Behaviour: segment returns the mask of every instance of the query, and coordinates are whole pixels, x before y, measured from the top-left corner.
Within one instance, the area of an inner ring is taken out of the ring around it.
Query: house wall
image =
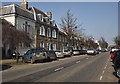
[[[4,19],[11,23],[14,27],[15,25],[15,14],[10,14],[8,15],[0,16],[1,19]]]
[[[30,27],[28,27],[28,32],[30,36],[33,40],[33,43],[31,43],[30,47],[20,47],[19,45],[19,52],[22,56],[28,49],[33,48],[35,48],[35,24],[34,20],[29,20],[31,19],[27,18],[21,16],[17,16],[16,19],[16,26],[18,30],[23,30],[23,23],[24,25],[27,20],[27,22]]]
[[[43,40],[44,46],[44,48],[48,50],[48,44],[47,46],[48,42],[51,42],[51,51],[53,48],[52,49],[53,44],[56,44],[56,47],[57,51],[59,47],[58,46],[58,29],[57,28],[54,28],[45,24],[37,23],[36,24],[37,34],[37,38],[36,47],[39,48],[40,46],[40,44]],[[45,29],[45,36],[41,35],[40,34],[40,29],[41,25],[43,25]],[[56,38],[52,38],[52,31],[55,29],[56,31]],[[48,32],[47,33],[48,27],[51,29],[51,37],[49,37],[47,36]]]

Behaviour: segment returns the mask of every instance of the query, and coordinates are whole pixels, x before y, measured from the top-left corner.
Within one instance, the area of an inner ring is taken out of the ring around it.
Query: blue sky
[[[44,12],[51,11],[53,15],[53,20],[54,18],[57,24],[61,23],[60,18],[65,16],[66,13],[69,8],[71,10],[71,14],[72,12],[76,18],[77,16],[78,22],[78,23],[83,24],[83,27],[85,30],[86,35],[91,35],[96,39],[94,40],[99,40],[100,37],[103,36],[109,44],[114,44],[113,42],[113,38],[118,35],[118,3],[116,2],[29,2],[29,7],[32,6],[33,6],[43,11]],[[12,4],[15,3],[20,5],[20,3],[12,2],[6,3],[8,2],[3,2],[2,5],[8,4]]]

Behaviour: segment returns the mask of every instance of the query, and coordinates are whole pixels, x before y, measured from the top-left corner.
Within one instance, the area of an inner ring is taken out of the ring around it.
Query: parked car
[[[73,54],[72,52],[72,55],[79,55],[80,53],[80,51],[78,50],[72,50]]]
[[[57,58],[61,58],[62,57],[63,58],[64,57],[64,53],[60,50],[55,50],[55,55],[56,53]]]
[[[33,64],[36,60],[40,60],[44,61],[45,60],[49,60],[50,58],[48,56],[47,50],[46,50],[43,48],[37,48],[33,49],[29,49],[23,56],[23,62],[29,61]]]
[[[81,50],[83,51],[82,54],[87,54],[87,50]]]
[[[96,51],[93,49],[88,49],[87,52],[88,55],[96,55]]]
[[[57,60],[57,57],[55,51],[50,50],[49,52],[48,50],[48,57],[52,60]]]
[[[71,51],[69,50],[63,50],[64,56],[71,56]]]
[[[99,50],[98,49],[95,50],[97,55],[98,53],[99,55]]]
[[[115,53],[113,52],[120,50],[118,49],[111,49],[110,54]]]
[[[117,77],[119,77],[120,79],[120,54],[116,56],[114,62],[114,68],[116,72]]]
[[[79,55],[81,55],[85,52],[82,50],[77,50],[79,51]]]
[[[112,61],[114,64],[115,59],[119,54],[120,56],[120,49],[119,51],[115,51],[111,56]]]
[[[102,49],[101,52],[106,52],[106,49]]]

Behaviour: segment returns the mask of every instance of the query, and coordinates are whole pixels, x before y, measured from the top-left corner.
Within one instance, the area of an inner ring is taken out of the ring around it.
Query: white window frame
[[[48,16],[47,21],[47,23],[50,24],[50,20]]]
[[[41,41],[40,46],[42,48],[44,48],[44,43],[45,42]]]
[[[59,35],[59,39],[61,43],[61,35]]]
[[[40,27],[40,35],[46,36],[45,35],[45,29],[43,25]],[[42,31],[42,27],[43,29],[43,34]]]
[[[56,50],[56,44],[54,42],[53,46],[53,50]]]
[[[51,42],[49,42],[47,43],[48,49],[49,50],[51,50]]]
[[[47,36],[50,37],[51,37],[51,29],[49,27],[47,30]],[[49,30],[49,34],[48,32]]]
[[[52,37],[55,38],[56,38],[56,32],[55,28],[52,32]]]

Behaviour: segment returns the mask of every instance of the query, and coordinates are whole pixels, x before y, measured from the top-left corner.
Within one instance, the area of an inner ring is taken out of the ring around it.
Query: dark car
[[[79,53],[80,55],[87,54],[87,50],[79,50]]]
[[[114,68],[116,72],[117,77],[119,77],[120,79],[120,55],[118,55],[115,57],[114,64]]]
[[[55,51],[50,50],[49,52],[48,50],[48,57],[52,60],[57,60],[57,57]]]
[[[120,49],[119,51],[115,51],[111,56],[113,64],[115,60],[115,59],[119,54],[120,56]]]
[[[116,51],[113,51],[115,52],[111,54],[111,58],[112,60],[115,55],[119,55],[120,50]]]
[[[110,54],[111,54],[119,50],[120,49],[111,49]]]
[[[29,49],[23,56],[23,62],[29,61],[33,64],[36,60],[40,60],[44,61],[45,60],[49,60],[49,59],[48,55],[47,50],[46,50],[43,48],[37,48],[33,49]]]

